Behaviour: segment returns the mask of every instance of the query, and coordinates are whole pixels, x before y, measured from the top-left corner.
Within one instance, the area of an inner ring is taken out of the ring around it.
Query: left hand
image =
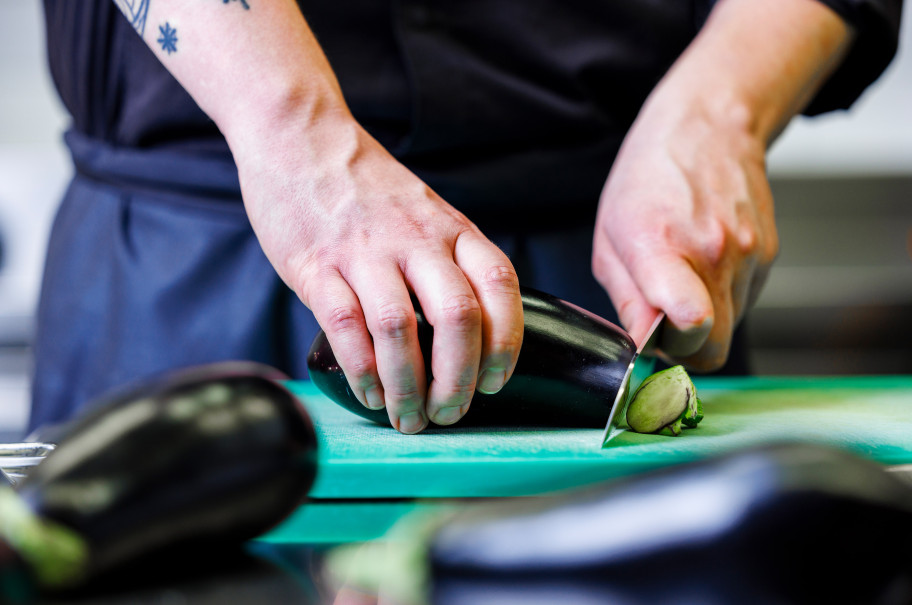
[[[594,237],[593,272],[610,296],[624,325],[638,343],[660,309],[667,312],[668,322],[661,348],[664,355],[697,371],[717,370],[727,359],[733,330],[759,294],[778,249],[772,197],[765,171],[765,142],[752,135],[740,115],[721,115],[698,105],[682,106],[658,89],[631,129],[613,167],[601,197]]]

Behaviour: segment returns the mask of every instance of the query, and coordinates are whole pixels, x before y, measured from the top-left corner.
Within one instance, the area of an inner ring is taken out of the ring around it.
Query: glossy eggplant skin
[[[495,395],[475,394],[468,412],[456,426],[495,426],[604,427],[624,376],[636,353],[636,345],[624,330],[612,323],[572,304],[547,294],[523,288],[524,333],[522,346],[514,374],[502,390]],[[314,340],[308,358],[309,377],[328,397],[351,412],[380,424],[391,425],[386,410],[370,410],[362,405],[353,394],[322,330]],[[420,311],[416,309],[420,342],[430,382],[430,354],[433,330]]]
[[[212,553],[222,547],[237,546],[280,522],[304,500],[316,474],[316,438],[312,423],[294,395],[279,382],[286,377],[270,367],[246,362],[222,362],[169,373],[111,396],[65,430],[54,449],[18,486],[17,492],[36,515],[74,530],[88,545],[89,560],[84,580],[157,552],[196,551]]]
[[[877,464],[840,450],[816,445],[794,443],[757,447],[665,470],[626,481],[538,501],[510,502],[448,519],[430,540],[428,548],[435,604],[553,603],[556,593],[564,605],[598,603],[778,603],[801,604],[832,603],[906,604],[912,602],[912,487]]]

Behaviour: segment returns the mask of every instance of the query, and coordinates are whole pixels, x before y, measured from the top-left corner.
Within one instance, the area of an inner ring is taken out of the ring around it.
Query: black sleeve
[[[848,109],[867,87],[879,77],[891,61],[897,51],[903,0],[818,0],[829,7],[855,29],[855,41],[842,63],[821,88],[803,113],[807,115],[815,115],[837,109]]]
[[[855,40],[843,62],[824,84],[804,111],[804,115],[815,115],[829,111],[848,108],[858,99],[865,89],[879,77],[893,58],[897,50],[903,0],[818,0],[839,15],[855,32]],[[700,29],[717,0],[694,0],[695,25]]]

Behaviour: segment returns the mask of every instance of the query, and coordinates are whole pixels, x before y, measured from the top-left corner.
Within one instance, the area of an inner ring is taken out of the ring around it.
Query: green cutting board
[[[315,422],[319,444],[319,468],[310,497],[321,499],[437,498],[520,496],[545,493],[690,461],[760,443],[788,440],[810,441],[844,448],[885,464],[912,463],[912,376],[886,377],[816,378],[706,378],[695,381],[707,415],[699,427],[676,437],[624,433],[601,448],[601,429],[461,428],[457,427],[430,429],[418,435],[403,435],[387,427],[379,427],[335,405],[308,382],[289,383]]]

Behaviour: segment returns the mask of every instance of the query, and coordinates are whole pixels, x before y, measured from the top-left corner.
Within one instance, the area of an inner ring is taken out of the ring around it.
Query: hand
[[[594,238],[593,270],[596,277],[607,290],[629,332],[639,343],[660,308],[666,312],[670,325],[660,346],[666,355],[699,371],[719,368],[727,358],[732,332],[750,305],[756,300],[778,249],[770,189],[765,172],[765,150],[793,116],[802,110],[843,59],[852,42],[853,33],[829,7],[817,2],[728,0],[717,3],[701,32],[651,94],[627,136],[609,176],[601,198]]]
[[[666,311],[669,323],[660,346],[666,356],[701,372],[721,367],[727,357],[734,328],[758,296],[778,249],[771,194],[765,171],[765,146],[738,121],[692,106],[665,105],[660,94],[642,112],[624,142],[601,197],[594,238],[593,272],[610,296],[623,323],[639,343],[659,309]]]
[[[431,419],[440,424],[452,424],[464,415],[476,389],[489,394],[498,391],[509,378],[516,363],[523,333],[522,307],[517,278],[509,260],[468,221],[395,160],[353,120],[330,65],[294,0],[276,0],[256,5],[258,10],[220,10],[177,1],[154,3],[155,15],[180,22],[181,51],[173,54],[159,49],[154,35],[145,38],[164,64],[224,134],[238,167],[245,207],[263,250],[283,280],[314,313],[325,332],[355,395],[369,408],[386,407],[394,427],[405,433],[419,432]],[[431,362],[433,379],[428,386],[410,294],[414,294],[434,331]],[[132,16],[127,3],[119,3]]]
[[[498,391],[509,378],[517,360],[523,332],[522,305],[515,271],[506,256],[482,235],[476,227],[394,159],[349,116],[342,115],[285,127],[246,145],[234,145],[247,213],[266,255],[286,283],[314,313],[327,337],[355,395],[370,409],[386,407],[393,426],[403,433],[417,433],[426,427],[429,419],[441,425],[453,424],[465,414],[476,389],[489,394]],[[411,294],[417,299],[434,332],[431,360],[433,380],[427,385]]]

